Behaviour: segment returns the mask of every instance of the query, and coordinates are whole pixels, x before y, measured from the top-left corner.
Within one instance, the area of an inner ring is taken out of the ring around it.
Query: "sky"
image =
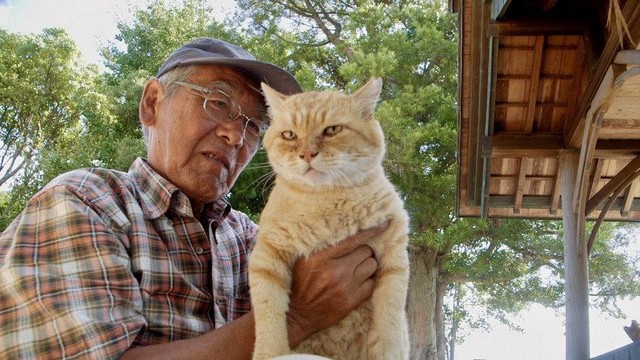
[[[118,21],[127,21],[131,19],[129,4],[143,5],[147,2],[131,0],[0,0],[0,28],[16,33],[38,33],[45,27],[57,27],[65,29],[70,36],[76,43],[85,61],[92,63],[100,63],[99,49],[106,45],[108,41],[115,41],[116,25]],[[515,320],[526,332],[516,333],[499,324],[494,324],[490,332],[471,332],[466,338],[464,343],[456,347],[455,360],[512,360],[561,360],[565,358],[564,317],[537,305],[525,312]],[[621,319],[612,319],[592,310],[590,315],[591,353],[592,357],[631,343],[622,327],[631,324],[631,319],[640,319],[640,300],[636,300],[621,302],[621,307],[628,317]],[[232,8],[232,2],[228,0],[210,0],[212,5],[219,9],[218,15]]]

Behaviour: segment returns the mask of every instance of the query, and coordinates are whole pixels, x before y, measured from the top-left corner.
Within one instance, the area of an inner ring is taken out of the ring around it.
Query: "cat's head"
[[[267,105],[271,122],[264,136],[264,143],[271,165],[278,176],[293,182],[306,185],[324,185],[353,186],[366,180],[371,173],[379,169],[385,151],[383,134],[380,125],[374,117],[374,112],[381,92],[382,80],[375,77],[351,95],[334,91],[308,92],[287,96],[275,91],[263,82],[262,87]]]

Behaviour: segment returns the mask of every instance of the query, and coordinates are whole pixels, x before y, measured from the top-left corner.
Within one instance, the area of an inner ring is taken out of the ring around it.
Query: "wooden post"
[[[579,157],[578,151],[566,150],[560,152],[559,161],[559,169],[561,173],[562,205],[564,236],[564,242],[566,317],[566,360],[586,360],[590,359],[589,328],[588,270],[588,262],[587,243],[584,233],[584,217],[577,215],[575,209],[580,208],[573,203]]]

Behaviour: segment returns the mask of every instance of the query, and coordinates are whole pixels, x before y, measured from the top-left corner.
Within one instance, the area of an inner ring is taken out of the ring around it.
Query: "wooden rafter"
[[[483,147],[483,156],[500,157],[556,157],[560,149],[564,148],[564,143],[561,135],[513,135],[507,136],[502,134],[498,134],[486,138]]]
[[[525,184],[527,180],[527,174],[529,173],[531,165],[531,158],[522,158],[520,162],[520,166],[517,183],[515,195],[515,202],[513,210],[515,214],[519,214],[522,207],[523,196],[525,188]]]
[[[582,74],[583,69],[586,61],[585,54],[585,45],[583,40],[578,41],[578,46],[576,50],[576,59],[578,59],[571,76],[572,80],[572,84],[571,88],[575,89],[579,89],[581,84]],[[580,92],[575,90],[569,98],[569,102],[567,106],[568,110],[565,115],[564,122],[567,123],[569,119],[573,119],[575,115],[576,111],[575,110],[580,98]]]
[[[539,78],[540,76],[543,58],[543,49],[545,38],[544,36],[535,36],[535,42],[533,58],[533,70],[531,71],[529,97],[527,107],[527,112],[524,129],[522,130],[526,133],[533,133],[533,127],[536,111],[536,107],[538,92]]]
[[[637,191],[639,187],[639,184],[637,180],[633,180],[630,185],[625,194],[624,199],[624,200],[621,211],[621,216],[626,219],[629,215],[630,210],[634,199],[634,195]]]
[[[595,158],[597,159],[594,159],[595,167],[593,172],[593,176],[590,182],[589,197],[591,197],[595,194],[598,189],[597,185],[599,184],[602,174],[602,167],[603,161],[600,159]]]
[[[560,184],[561,178],[561,168],[558,163],[558,166],[555,181],[552,193],[550,208],[550,213],[555,215],[556,214],[560,204],[561,192],[561,182]]]
[[[630,162],[614,177],[610,180],[594,195],[587,201],[585,209],[585,215],[589,214],[600,205],[622,184],[631,176],[640,169],[640,154]]]
[[[498,23],[487,23],[488,36],[527,36],[560,34],[561,35],[584,35],[588,27],[588,23],[583,21],[540,21],[520,22],[503,21]]]

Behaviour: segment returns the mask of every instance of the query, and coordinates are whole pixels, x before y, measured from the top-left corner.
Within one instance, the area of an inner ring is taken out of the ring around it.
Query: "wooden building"
[[[566,359],[589,359],[588,306],[588,253],[599,223],[606,220],[640,221],[640,46],[640,0],[449,0],[450,9],[459,15],[460,44],[459,53],[459,122],[457,210],[459,216],[478,217],[512,217],[563,220],[565,235],[566,300]],[[595,221],[593,233],[585,233],[585,220]]]

